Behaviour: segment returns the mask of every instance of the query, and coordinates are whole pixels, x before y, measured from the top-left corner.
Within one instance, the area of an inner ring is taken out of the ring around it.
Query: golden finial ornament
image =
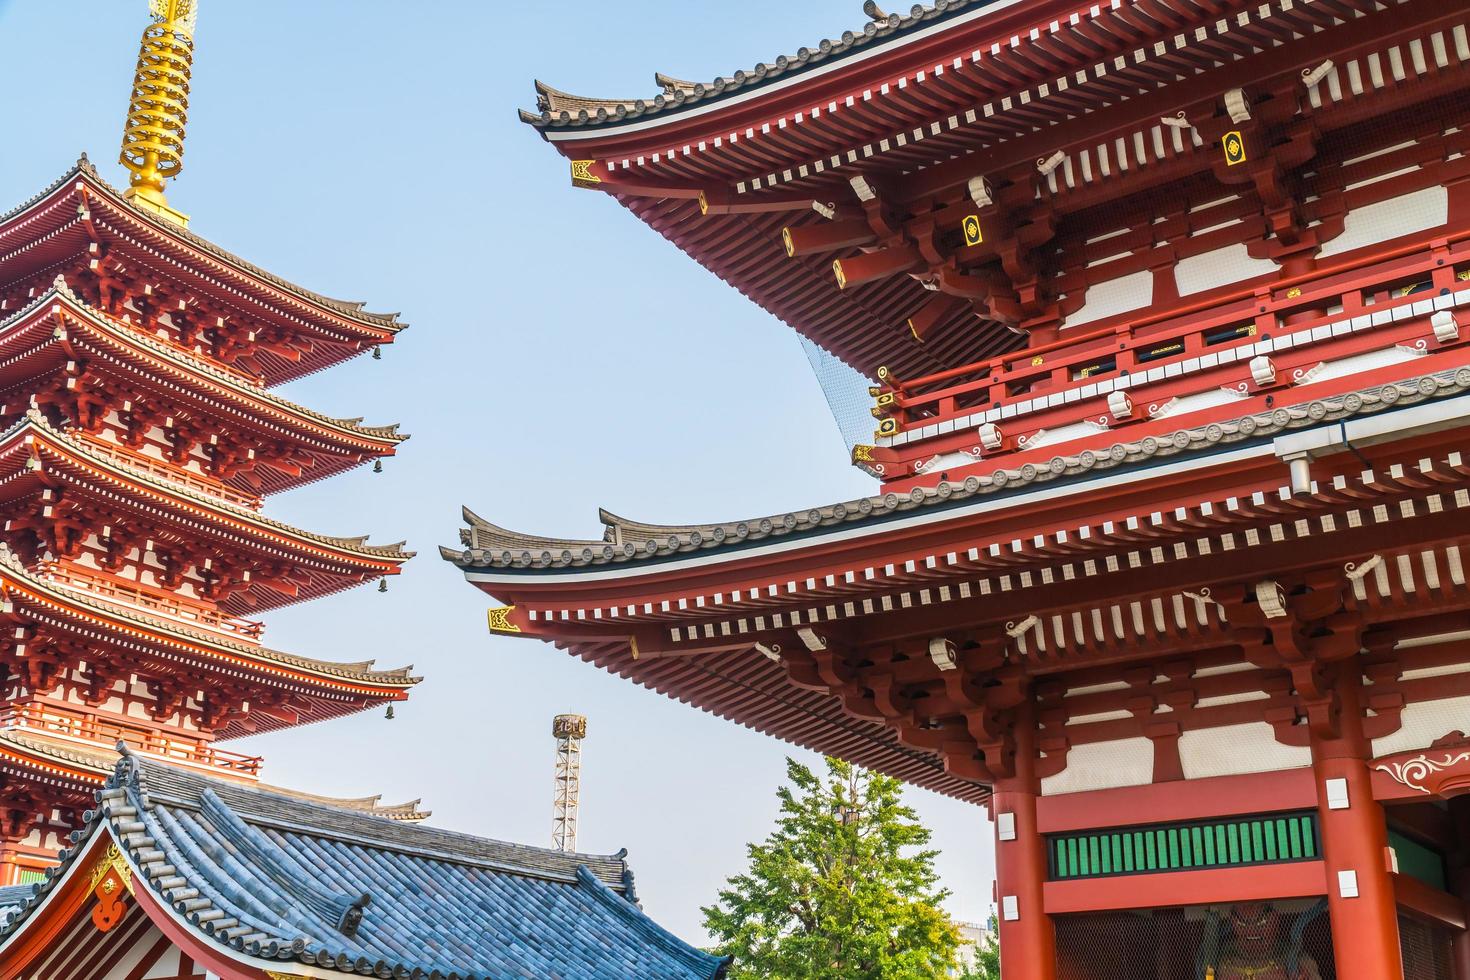
[[[165,183],[181,172],[198,0],[150,0],[151,22],[143,34],[119,161],[131,172],[131,186],[125,194],[135,205],[183,225],[188,224],[188,216],[168,206],[165,194]]]

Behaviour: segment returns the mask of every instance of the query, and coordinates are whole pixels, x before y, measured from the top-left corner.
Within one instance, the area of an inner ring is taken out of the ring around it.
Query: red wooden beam
[[[1044,887],[1045,910],[1049,915],[1128,909],[1142,909],[1197,904],[1206,896],[1214,903],[1230,903],[1255,900],[1275,900],[1326,895],[1326,871],[1323,861],[1306,861],[1284,864],[1235,868],[1225,868],[1047,882]]]

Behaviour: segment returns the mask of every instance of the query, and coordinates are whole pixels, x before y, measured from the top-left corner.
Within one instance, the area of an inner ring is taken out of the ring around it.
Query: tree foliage
[[[749,869],[729,879],[716,904],[703,910],[706,927],[718,942],[717,952],[735,957],[730,980],[924,980],[949,976],[959,941],[958,931],[939,906],[949,893],[938,888],[929,831],[918,823],[914,811],[902,803],[899,781],[827,758],[825,777],[788,758],[787,781],[778,791],[782,814],[775,829],[763,843],[748,845]]]
[[[994,914],[990,919],[985,937],[977,946],[974,963],[959,975],[957,980],[1001,980],[997,922]]]

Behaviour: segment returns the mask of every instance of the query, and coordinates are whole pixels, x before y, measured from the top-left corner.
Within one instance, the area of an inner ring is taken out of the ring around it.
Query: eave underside
[[[979,805],[987,803],[992,793],[987,785],[950,775],[937,756],[902,745],[893,731],[882,724],[856,718],[845,712],[841,703],[824,694],[792,687],[784,668],[749,645],[693,657],[639,660],[626,640],[602,642],[559,642],[555,645],[604,670],[719,717],[816,752],[838,757],[956,799]]]
[[[810,103],[731,110],[701,128],[680,128],[678,111],[657,126],[606,136],[590,124],[557,145],[566,156],[602,168],[591,185],[611,194],[657,232],[794,329],[871,378],[881,364],[900,377],[920,376],[980,361],[1021,347],[1014,320],[971,307],[959,292],[917,343],[906,322],[933,299],[937,264],[839,289],[829,263],[862,254],[853,247],[787,258],[781,229],[827,225],[811,208],[814,203],[861,222],[863,211],[847,180],[861,176],[877,188],[878,202],[894,212],[873,226],[903,224],[902,235],[875,238],[884,251],[912,238],[921,252],[932,245],[913,233],[924,221],[952,236],[959,212],[975,210],[963,188],[968,177],[994,179],[1004,201],[989,207],[1047,245],[1020,248],[1028,288],[1069,283],[1037,323],[1075,311],[1085,294],[1086,265],[1056,269],[1049,249],[1081,255],[1083,241],[1132,227],[1111,218],[1156,206],[1162,192],[1182,192],[1219,160],[1216,142],[1162,127],[1160,116],[1207,114],[1223,91],[1250,77],[1256,88],[1302,97],[1298,60],[1310,66],[1328,57],[1351,62],[1346,53],[1417,65],[1407,77],[1355,95],[1344,72],[1307,95],[1300,119],[1362,136],[1368,117],[1402,116],[1412,103],[1465,87],[1463,27],[1428,3],[1403,0],[1389,10],[1358,0],[1320,3],[1133,5],[1081,14],[1081,24],[1039,25],[1039,35],[1001,38],[998,49],[982,44],[952,62],[925,48],[893,76],[854,81],[855,103],[809,95]],[[940,242],[938,249],[964,268],[974,257]],[[1038,176],[1037,161],[1058,153],[1064,167]],[[1220,184],[1200,201],[1242,190]],[[1097,160],[1098,149],[1114,154],[1112,169]]]
[[[488,572],[477,584],[511,606],[491,628],[547,639],[610,672],[749,727],[869,766],[959,798],[981,801],[988,781],[977,731],[984,728],[983,693],[990,682],[1023,675],[1059,688],[1121,682],[1130,666],[1153,665],[1128,683],[1146,684],[1188,662],[1254,667],[1265,703],[1254,703],[1249,690],[1210,692],[1223,700],[1188,723],[1200,727],[1244,723],[1283,710],[1289,728],[1299,709],[1287,651],[1262,597],[1281,591],[1287,606],[1306,595],[1317,610],[1293,628],[1303,637],[1336,636],[1338,658],[1365,648],[1375,666],[1380,726],[1404,703],[1470,694],[1470,673],[1440,677],[1456,655],[1435,638],[1463,630],[1470,601],[1464,516],[1470,506],[1467,429],[1427,427],[1367,448],[1375,469],[1345,451],[1318,460],[1311,487],[1279,486],[1287,467],[1273,455],[1187,471],[1149,486],[1020,505],[906,539],[883,531],[760,560],[733,552],[727,560],[678,569],[653,565],[643,577],[612,565],[559,583],[554,572]],[[1129,702],[1119,702],[1064,738],[1072,741],[1135,737]]]
[[[84,157],[79,165],[39,195],[0,217],[0,282],[11,283],[38,276],[47,277],[79,258],[85,259],[93,243],[106,245],[118,258],[154,269],[158,279],[207,296],[248,317],[283,327],[312,341],[311,350],[295,361],[268,351],[261,351],[258,359],[271,385],[278,384],[333,366],[379,344],[388,343],[407,325],[397,321],[396,314],[376,314],[364,310],[362,304],[331,299],[270,274],[193,233],[133,207],[102,179]]]

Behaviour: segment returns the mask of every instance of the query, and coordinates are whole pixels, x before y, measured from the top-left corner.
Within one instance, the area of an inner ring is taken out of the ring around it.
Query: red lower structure
[[[889,16],[870,3],[864,29],[706,84],[661,77],[653,100],[587,100],[540,86],[541,111],[524,117],[571,162],[572,183],[608,195],[805,337],[871,379],[876,435],[852,460],[883,483],[870,497],[750,520],[668,527],[603,515],[602,535],[579,541],[515,534],[468,513],[461,546],[443,553],[494,598],[493,631],[547,639],[599,667],[742,724],[987,807],[995,821],[1000,938],[1006,980],[1470,980],[1470,581],[1470,40],[1464,6],[1419,0],[1129,0],[1096,7],[1050,0],[986,4],[954,0]]]

